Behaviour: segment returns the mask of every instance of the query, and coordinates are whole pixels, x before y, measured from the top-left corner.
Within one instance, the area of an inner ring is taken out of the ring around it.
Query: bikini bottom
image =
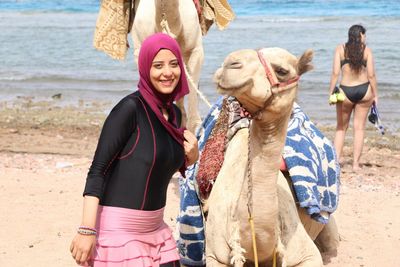
[[[369,86],[369,82],[368,82],[355,86],[348,86],[340,85],[340,87],[343,91],[346,96],[351,102],[355,104],[362,100],[366,94]]]

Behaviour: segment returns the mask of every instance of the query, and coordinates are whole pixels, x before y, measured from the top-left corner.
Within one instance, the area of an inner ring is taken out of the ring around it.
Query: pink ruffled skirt
[[[179,256],[176,247],[176,243],[168,226],[163,220],[164,208],[153,211],[147,211],[105,206],[99,206],[98,223],[97,227],[98,233],[96,248],[94,255],[93,262],[95,267],[156,267],[164,263],[179,260]]]

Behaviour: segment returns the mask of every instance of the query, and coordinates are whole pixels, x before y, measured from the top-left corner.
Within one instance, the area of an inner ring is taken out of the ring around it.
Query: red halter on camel
[[[271,103],[274,98],[275,95],[281,92],[292,88],[296,86],[297,86],[299,78],[301,76],[297,75],[293,78],[287,81],[283,82],[279,82],[275,74],[272,70],[272,67],[270,63],[266,61],[261,50],[258,50],[257,52],[259,59],[265,70],[266,75],[271,85],[271,92],[272,96],[266,100],[262,108],[261,108],[251,116],[256,119],[260,119],[262,111],[265,107]],[[295,84],[293,85],[291,87],[291,84]]]

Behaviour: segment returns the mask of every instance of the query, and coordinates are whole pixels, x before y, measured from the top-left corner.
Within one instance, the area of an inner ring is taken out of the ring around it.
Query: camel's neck
[[[250,147],[251,173],[253,188],[253,199],[258,201],[253,201],[253,209],[256,213],[257,210],[265,214],[268,214],[267,217],[272,219],[269,222],[270,232],[275,234],[275,230],[278,225],[278,208],[277,185],[277,181],[280,161],[285,141],[288,122],[290,111],[285,116],[273,121],[266,122],[253,120],[250,130]]]
[[[163,14],[165,14],[165,18],[172,33],[176,36],[178,36],[182,29],[182,25],[180,13],[179,8],[179,0],[154,0],[155,2],[156,14],[156,22],[161,31],[162,30],[160,24],[163,18]]]
[[[255,177],[264,180],[265,175],[276,175],[277,171],[278,171],[282,153],[285,142],[288,122],[290,114],[288,111],[285,116],[266,122],[254,120],[250,129],[251,141],[251,157],[253,161],[252,166],[265,166],[268,168],[259,168],[255,167],[254,173]],[[277,182],[276,181],[269,181],[272,183]],[[256,175],[258,174],[264,174],[262,175]]]
[[[249,154],[251,166],[252,203],[254,222],[256,226],[256,230],[260,230],[259,235],[263,236],[263,244],[260,248],[260,252],[269,259],[277,245],[279,224],[279,218],[278,191],[277,184],[279,165],[286,136],[287,127],[290,110],[286,115],[277,119],[267,122],[263,121],[253,120],[250,129],[250,154]],[[247,200],[248,190],[243,190],[244,195],[243,198]],[[249,188],[249,184],[245,181],[244,188]]]

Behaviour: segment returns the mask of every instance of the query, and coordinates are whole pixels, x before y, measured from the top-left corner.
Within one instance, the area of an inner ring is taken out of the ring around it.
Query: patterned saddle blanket
[[[179,234],[178,247],[182,264],[194,266],[201,266],[205,264],[205,245],[204,218],[201,208],[201,201],[207,197],[212,186],[212,182],[223,162],[218,160],[223,153],[226,142],[230,140],[239,128],[249,127],[249,119],[235,98],[225,98],[221,97],[213,106],[204,120],[197,134],[200,153],[200,160],[186,171],[186,179],[180,178],[180,192],[181,196],[180,209],[178,220]],[[338,203],[339,189],[339,179],[340,169],[333,146],[329,140],[320,132],[295,102],[288,127],[286,142],[284,149],[283,156],[292,181],[296,197],[300,207],[304,207],[312,218],[324,224],[328,222],[329,214],[335,211]],[[224,140],[213,140],[213,136],[217,136],[222,133],[226,133]],[[219,162],[221,163],[210,168],[210,162]],[[229,123],[227,129],[222,127],[222,123]],[[209,141],[215,143],[210,147],[206,148]],[[228,110],[228,114],[224,114],[224,110]],[[221,113],[223,118],[219,118]],[[203,162],[206,167],[202,167]]]

